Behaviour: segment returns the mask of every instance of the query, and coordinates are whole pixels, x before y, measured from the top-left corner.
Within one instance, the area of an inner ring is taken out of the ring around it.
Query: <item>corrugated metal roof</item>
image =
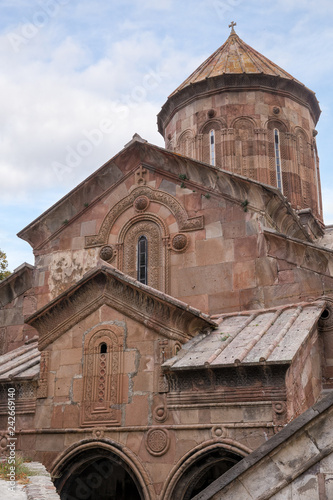
[[[304,85],[287,72],[248,45],[233,31],[224,44],[219,48],[194,71],[169,97],[177,93],[185,87],[203,80],[225,74],[262,74],[275,76],[295,81],[302,85]]]
[[[24,345],[12,351],[0,356],[0,382],[4,382],[6,381],[35,379],[39,375],[40,367],[40,352],[38,349],[38,342]]]
[[[219,367],[252,364],[273,364],[290,363],[300,347],[311,332],[326,305],[324,301],[290,305],[272,309],[224,315],[214,317],[218,324],[218,328],[210,333],[200,335],[185,344],[176,356],[166,362],[163,366],[173,369],[185,369],[203,367]]]

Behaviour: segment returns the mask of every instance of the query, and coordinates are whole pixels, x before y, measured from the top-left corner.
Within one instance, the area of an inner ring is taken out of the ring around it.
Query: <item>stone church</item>
[[[151,144],[136,134],[120,152],[18,234],[32,246],[36,265],[24,264],[0,284],[0,451],[4,457],[8,451],[8,391],[15,391],[16,419],[15,425],[16,447],[24,456],[43,463],[50,472],[62,500],[87,500],[292,499],[327,500],[333,497],[333,310],[333,231],[323,221],[316,129],[321,110],[314,92],[240,39],[231,23],[231,34],[224,44],[194,71],[168,98],[158,115],[158,128],[165,140],[165,149]]]

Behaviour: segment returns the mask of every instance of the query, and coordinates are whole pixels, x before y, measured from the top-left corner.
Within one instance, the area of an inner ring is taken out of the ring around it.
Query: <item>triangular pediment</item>
[[[27,319],[26,322],[35,328],[39,333],[38,347],[42,350],[101,306],[105,304],[165,337],[184,343],[204,329],[215,327],[215,322],[208,316],[182,302],[152,288],[142,284],[108,265],[104,265],[94,269],[88,273],[78,282]]]
[[[34,249],[40,249],[49,241],[57,237],[80,217],[89,219],[88,212],[123,184],[125,193],[128,188],[124,187],[130,177],[134,179],[132,188],[144,186],[145,180],[140,176],[142,171],[149,171],[151,175],[159,174],[168,182],[184,187],[192,192],[198,192],[208,199],[212,196],[222,197],[244,208],[244,212],[253,211],[264,215],[269,226],[284,234],[306,240],[310,239],[297,216],[279,190],[267,185],[169,151],[142,141],[136,141],[129,142],[129,145],[39,217],[20,232],[18,236],[30,243]],[[161,186],[157,189],[161,192],[168,191]],[[118,203],[119,197],[114,203]]]

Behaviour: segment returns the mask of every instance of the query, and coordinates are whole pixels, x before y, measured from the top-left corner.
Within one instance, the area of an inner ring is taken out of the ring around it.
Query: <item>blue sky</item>
[[[136,132],[150,142],[163,146],[163,139],[157,132],[156,115],[169,94],[207,57],[225,41],[230,32],[228,25],[233,20],[237,22],[236,31],[244,41],[279,65],[316,92],[322,111],[317,130],[326,224],[333,224],[333,173],[330,167],[330,150],[333,126],[333,2],[329,0],[276,0],[270,3],[257,0],[127,0],[123,1],[77,0],[2,0],[0,6],[0,179],[0,248],[7,253],[10,271],[25,261],[33,263],[33,255],[29,244],[16,237],[17,233],[122,148]],[[84,148],[88,137],[91,144],[90,150]]]

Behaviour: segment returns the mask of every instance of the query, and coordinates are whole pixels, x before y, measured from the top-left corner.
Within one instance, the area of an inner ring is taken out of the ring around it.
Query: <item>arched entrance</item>
[[[53,467],[52,474],[54,477],[54,483],[59,493],[62,500],[145,500],[150,498],[144,484],[144,479],[136,468],[135,464],[124,455],[122,451],[105,443],[91,443],[82,444],[73,449],[66,455]]]
[[[235,447],[229,445],[225,446],[221,443],[210,444],[205,447],[200,448],[184,457],[183,463],[178,463],[174,470],[174,474],[166,488],[162,498],[176,500],[189,500],[201,492],[214,481],[247,455],[248,452],[242,449],[235,449]]]

